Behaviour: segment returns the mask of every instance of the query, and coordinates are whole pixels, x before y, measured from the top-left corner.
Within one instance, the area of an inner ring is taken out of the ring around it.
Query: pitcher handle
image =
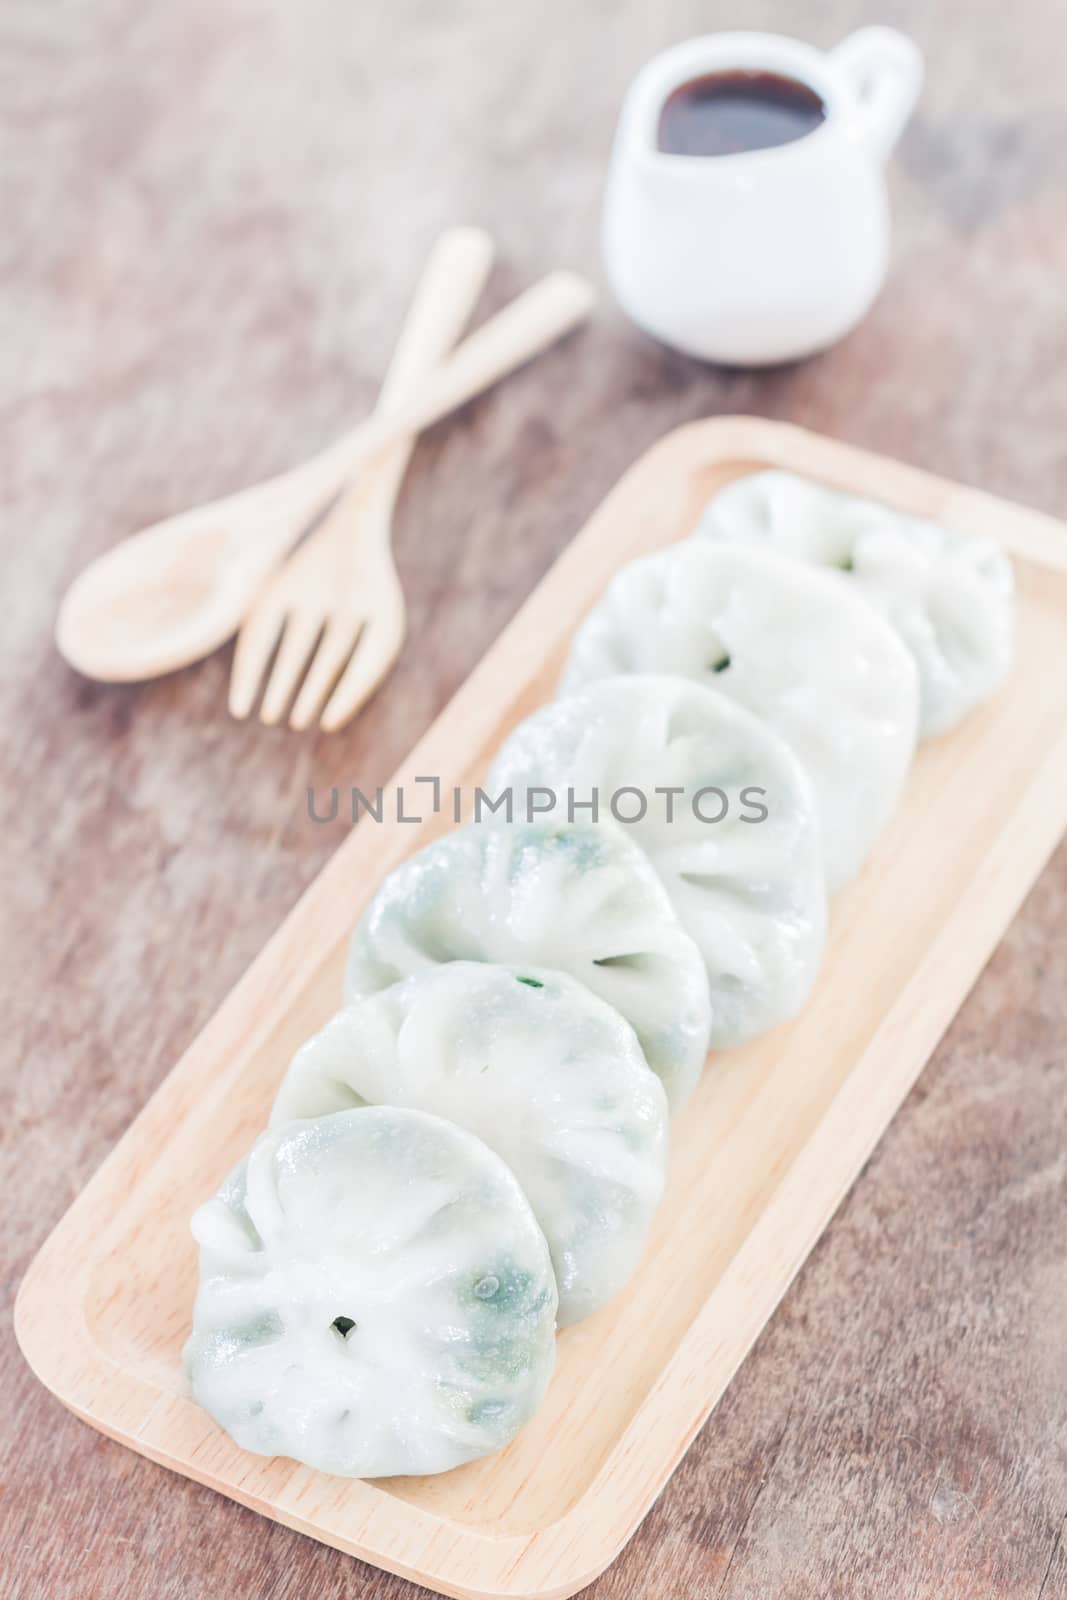
[[[923,57],[917,45],[905,34],[887,26],[870,26],[858,30],[847,37],[829,53],[830,62],[850,81],[857,104],[860,129],[883,160],[889,156],[914,108],[923,82]]]

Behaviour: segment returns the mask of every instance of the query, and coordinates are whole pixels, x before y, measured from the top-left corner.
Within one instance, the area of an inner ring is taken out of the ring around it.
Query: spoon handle
[[[596,298],[592,285],[577,274],[556,270],[525,291],[468,337],[425,383],[419,396],[384,416],[377,413],[334,444],[321,460],[335,467],[343,462],[345,477],[371,457],[402,438],[415,435],[458,408],[573,329],[588,315]]]

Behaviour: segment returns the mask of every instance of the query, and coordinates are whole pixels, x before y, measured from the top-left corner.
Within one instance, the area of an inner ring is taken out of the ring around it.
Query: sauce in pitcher
[[[684,156],[715,157],[777,147],[804,138],[823,123],[827,110],[820,96],[805,83],[768,71],[733,70],[705,75],[680,85],[665,101],[659,120],[658,148],[665,153]]]

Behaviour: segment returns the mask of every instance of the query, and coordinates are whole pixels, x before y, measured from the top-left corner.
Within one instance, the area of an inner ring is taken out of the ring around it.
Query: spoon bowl
[[[61,654],[79,672],[101,681],[130,682],[162,675],[213,652],[237,630],[263,580],[325,506],[338,485],[334,447],[296,469],[202,507],[159,522],[126,539],[89,564],[66,592],[56,623],[56,641]]]

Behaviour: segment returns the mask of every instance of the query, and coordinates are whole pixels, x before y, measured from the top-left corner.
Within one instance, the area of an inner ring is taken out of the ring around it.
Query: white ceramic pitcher
[[[759,365],[794,359],[824,348],[852,329],[867,311],[884,281],[889,256],[889,213],[884,165],[915,104],[922,80],[922,57],[910,38],[884,26],[856,31],[828,54],[782,35],[728,32],[694,39],[655,56],[634,80],[623,105],[607,188],[602,236],[607,275],[623,308],[646,332],[691,355],[729,364]],[[720,156],[675,155],[657,148],[660,115],[671,92],[706,75],[740,70],[772,73],[804,83],[822,99],[826,119],[806,136],[776,147]]]

